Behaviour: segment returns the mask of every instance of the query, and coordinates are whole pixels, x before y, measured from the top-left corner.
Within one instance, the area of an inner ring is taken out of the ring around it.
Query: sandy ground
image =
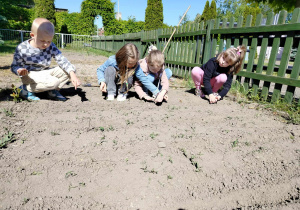
[[[130,92],[130,97],[126,102],[104,101],[98,87],[80,87],[77,91],[69,84],[60,92],[68,98],[67,102],[50,101],[41,94],[42,100],[38,102],[26,102],[16,103],[7,100],[8,94],[3,94],[0,102],[1,140],[9,133],[16,140],[5,148],[0,149],[0,209],[300,209],[300,132],[299,125],[288,124],[281,118],[253,103],[237,103],[237,97],[230,95],[217,104],[211,105],[205,100],[198,98],[192,94],[193,90],[182,88],[171,88],[169,92],[169,101],[160,106],[137,99],[134,92]],[[65,56],[77,67],[79,76],[83,83],[96,84],[96,68],[105,61],[106,57],[64,52]],[[8,88],[11,84],[20,85],[19,79],[8,71],[12,56],[0,56],[0,88]],[[178,86],[176,79],[172,79],[172,86]]]

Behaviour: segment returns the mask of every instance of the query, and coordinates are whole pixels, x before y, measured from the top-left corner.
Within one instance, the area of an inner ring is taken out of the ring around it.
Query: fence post
[[[61,34],[61,44],[62,42],[61,47],[64,48],[64,34]]]
[[[21,29],[21,42],[23,42],[23,31]]]
[[[204,46],[204,51],[202,63],[206,63],[209,59],[210,55],[210,38],[211,24],[212,26],[211,21],[208,21],[206,33],[206,36]]]

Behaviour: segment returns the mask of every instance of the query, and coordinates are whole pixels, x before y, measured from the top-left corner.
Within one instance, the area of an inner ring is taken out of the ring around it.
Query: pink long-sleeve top
[[[162,87],[162,89],[166,90],[168,93],[169,86],[169,82],[166,74],[164,70],[164,67],[162,67],[162,68],[158,73],[154,74],[152,73],[155,77],[155,81],[156,80],[160,77],[160,83]],[[136,93],[137,93],[140,99],[141,99],[148,94],[143,91],[143,84],[138,80],[136,80],[134,85]],[[141,68],[145,74],[146,76],[151,73],[149,69],[147,63],[146,59],[145,58],[140,60],[139,59],[139,63]]]

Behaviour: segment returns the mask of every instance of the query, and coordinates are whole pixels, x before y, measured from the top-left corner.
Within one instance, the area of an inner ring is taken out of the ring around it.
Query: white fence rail
[[[92,45],[92,37],[94,36],[85,35],[67,34],[59,33],[55,33],[55,35],[53,39],[54,44],[55,43],[58,48],[74,48],[91,47]],[[30,31],[17,30],[5,29],[0,29],[0,39],[4,40],[5,41],[16,41],[20,43],[28,39],[30,39]]]

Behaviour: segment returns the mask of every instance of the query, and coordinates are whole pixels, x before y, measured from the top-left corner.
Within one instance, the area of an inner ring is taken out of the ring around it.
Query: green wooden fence
[[[234,46],[243,45],[247,46],[248,51],[246,54],[242,71],[239,72],[236,79],[240,81],[244,86],[246,90],[252,87],[252,94],[256,95],[260,91],[261,95],[265,100],[272,91],[272,101],[278,100],[281,96],[281,92],[285,92],[284,97],[287,102],[291,103],[294,97],[295,90],[300,87],[299,72],[300,74],[300,53],[298,53],[300,48],[299,42],[300,36],[300,7],[294,10],[290,23],[285,23],[287,15],[287,11],[281,11],[276,25],[273,25],[274,19],[274,14],[270,13],[267,18],[265,25],[262,25],[263,16],[260,13],[256,18],[255,26],[252,26],[252,16],[248,16],[245,25],[243,25],[243,17],[239,18],[236,24],[232,17],[229,21],[217,19],[207,21],[207,23],[184,25],[179,27],[173,37],[166,49],[165,53],[166,59],[165,64],[173,70],[173,75],[188,79],[190,76],[190,72],[193,67],[201,65],[227,48]],[[92,40],[92,47],[99,49],[116,52],[126,43],[130,42],[136,44],[143,58],[146,54],[149,44],[154,44],[162,51],[174,28],[167,28],[128,34],[97,37]],[[290,53],[292,48],[298,49],[294,62],[290,62]],[[278,59],[278,52],[282,49],[282,54],[280,59]],[[266,58],[267,51],[269,51],[269,56]],[[260,48],[259,56],[257,49]]]

